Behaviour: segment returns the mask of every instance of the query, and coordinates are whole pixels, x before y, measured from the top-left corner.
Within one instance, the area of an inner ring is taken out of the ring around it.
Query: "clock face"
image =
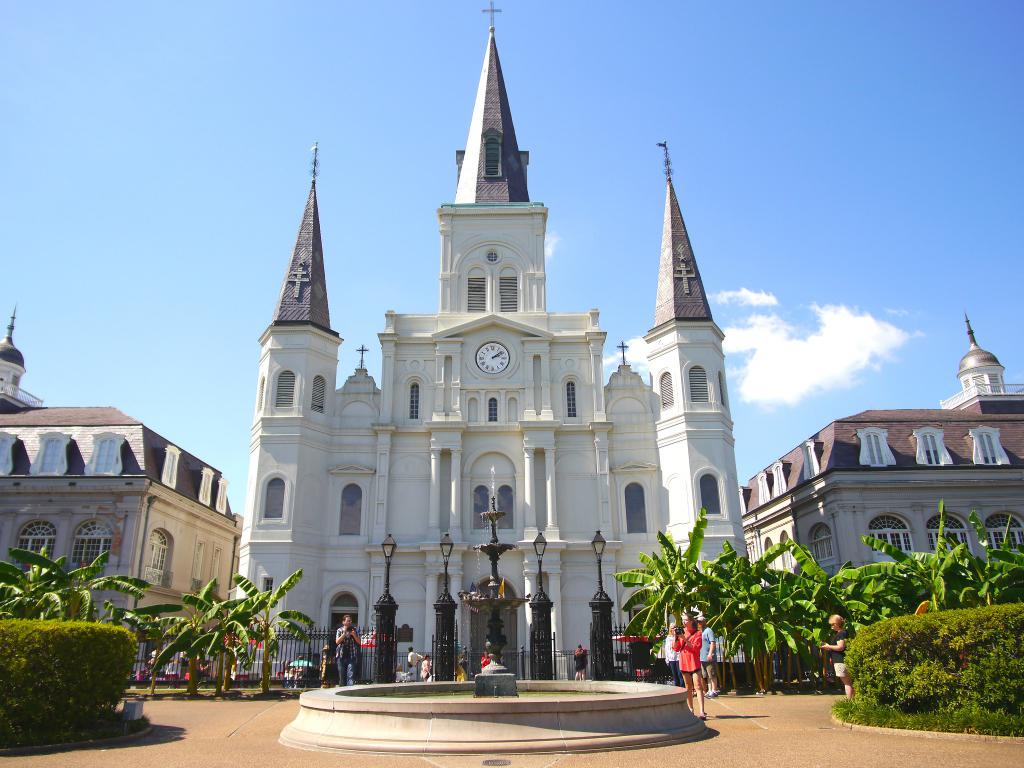
[[[506,347],[499,343],[495,342],[489,342],[481,346],[476,353],[476,362],[480,370],[486,373],[494,374],[502,372],[509,366],[510,360],[510,356]]]

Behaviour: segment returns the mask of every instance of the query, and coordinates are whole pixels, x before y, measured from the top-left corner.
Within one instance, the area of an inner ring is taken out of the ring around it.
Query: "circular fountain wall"
[[[473,698],[474,683],[415,683],[363,686],[304,692],[301,696],[299,714],[282,732],[280,740],[284,745],[309,750],[399,753],[486,754],[541,752],[574,752],[651,746],[698,739],[707,734],[704,723],[689,713],[682,690],[672,686],[622,682],[518,681],[519,698]]]

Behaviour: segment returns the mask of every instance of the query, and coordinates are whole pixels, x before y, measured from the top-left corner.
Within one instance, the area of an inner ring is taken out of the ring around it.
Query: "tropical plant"
[[[144,580],[122,575],[103,575],[110,553],[103,552],[91,564],[65,571],[67,558],[63,556],[54,560],[47,556],[45,548],[39,552],[15,548],[8,551],[13,563],[0,561],[0,618],[41,619],[96,621],[99,617],[94,597],[95,592],[110,591],[119,592],[137,599],[142,597],[150,585]]]
[[[299,569],[285,579],[275,589],[262,591],[250,580],[236,573],[233,581],[245,595],[240,604],[240,614],[246,618],[235,623],[238,646],[243,652],[249,654],[258,648],[262,648],[261,689],[264,694],[269,691],[272,663],[279,650],[279,633],[286,632],[302,640],[308,640],[307,630],[315,622],[304,613],[293,610],[274,611],[287,593],[301,580],[303,571]]]
[[[118,607],[107,601],[106,610],[109,622],[121,625],[133,632],[140,643],[146,644],[153,643],[152,658],[158,657],[166,643],[177,634],[179,626],[185,618],[177,614],[183,606],[175,604],[162,604],[131,608]],[[150,695],[155,693],[159,668],[154,664],[150,670]]]

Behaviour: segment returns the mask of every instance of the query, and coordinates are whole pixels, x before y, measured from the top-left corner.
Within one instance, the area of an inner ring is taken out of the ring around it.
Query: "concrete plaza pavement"
[[[306,768],[347,765],[363,768],[475,768],[502,757],[509,768],[641,768],[699,764],[719,768],[770,764],[792,768],[797,766],[934,768],[938,764],[983,765],[989,768],[1024,765],[1024,744],[936,739],[904,734],[894,735],[851,730],[835,726],[829,716],[834,696],[784,695],[761,697],[729,695],[708,702],[710,737],[699,742],[656,748],[575,755],[386,756],[369,754],[354,755],[299,751],[278,744],[280,730],[295,717],[297,700],[148,700],[144,708],[154,727],[152,733],[140,740],[116,746],[5,758],[3,762],[23,768],[110,768],[114,765],[136,768],[174,768],[178,766]]]

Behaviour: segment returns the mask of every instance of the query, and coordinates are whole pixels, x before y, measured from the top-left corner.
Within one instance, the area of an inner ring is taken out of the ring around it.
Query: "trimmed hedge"
[[[967,708],[1002,713],[1012,716],[1024,714],[1024,603],[960,610],[953,610],[892,618],[863,628],[850,642],[846,656],[859,700],[908,713],[918,713]]]
[[[124,628],[92,622],[0,620],[0,747],[52,743],[87,738],[96,725],[114,717],[116,708],[129,678],[136,649],[135,637]]]

